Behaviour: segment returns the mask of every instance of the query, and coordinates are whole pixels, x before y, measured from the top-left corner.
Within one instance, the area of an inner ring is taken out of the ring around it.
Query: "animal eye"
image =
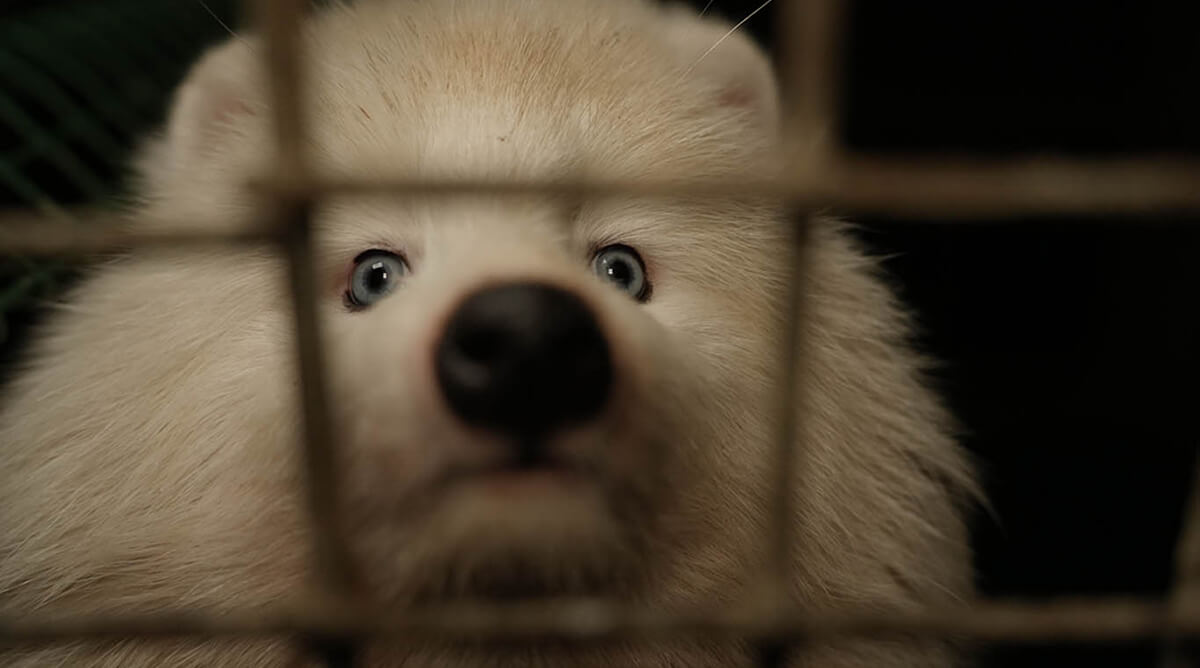
[[[364,252],[355,258],[355,263],[346,297],[349,306],[363,308],[368,307],[388,295],[403,276],[409,273],[407,262],[400,256],[392,252],[374,249]]]
[[[623,245],[610,245],[597,251],[593,259],[593,270],[600,278],[613,284],[640,302],[645,302],[649,298],[650,286],[643,261],[634,249]]]

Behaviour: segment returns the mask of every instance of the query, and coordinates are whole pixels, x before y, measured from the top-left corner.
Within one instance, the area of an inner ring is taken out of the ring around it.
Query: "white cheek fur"
[[[780,221],[765,208],[729,206],[689,216],[639,205],[592,223],[603,234],[568,228],[553,206],[519,197],[415,198],[407,196],[337,202],[321,220],[322,273],[343,289],[346,260],[375,245],[403,250],[414,270],[405,287],[364,314],[335,313],[327,300],[330,394],[344,447],[349,534],[386,602],[419,591],[436,600],[478,575],[575,593],[598,581],[647,605],[686,608],[741,599],[756,569],[772,472],[770,380],[777,371],[778,290],[787,275],[778,259]],[[262,313],[285,312],[286,295],[262,304],[264,273],[210,259],[187,266],[137,261],[103,266],[46,327],[46,343],[0,408],[0,608],[61,613],[199,607],[241,610],[290,599],[310,581],[293,354],[287,321],[263,325]],[[643,0],[458,0],[451,2],[357,2],[315,16],[307,34],[313,154],[330,174],[413,178],[728,177],[774,163],[774,83],[765,54],[727,25]],[[946,412],[920,378],[921,360],[905,346],[906,321],[862,254],[831,220],[813,226],[807,353],[798,446],[795,565],[791,589],[804,609],[822,610],[859,600],[878,610],[954,604],[972,594],[962,500],[974,489],[971,469],[951,438]],[[618,504],[573,503],[550,529],[503,505],[439,514],[431,496],[406,496],[450,466],[488,456],[487,438],[458,426],[441,404],[429,360],[433,342],[455,301],[483,284],[509,280],[547,280],[589,296],[613,341],[621,392],[605,432],[570,444],[593,455]],[[255,214],[244,180],[269,171],[272,146],[258,39],[251,36],[220,46],[203,58],[180,89],[166,135],[144,159],[147,220],[211,220],[234,227]],[[245,648],[213,642],[194,648],[162,643],[74,647],[30,661],[53,665],[95,661],[143,668],[196,660],[212,665],[285,663],[290,647]],[[642,249],[657,297],[643,307],[593,280],[585,258],[565,257],[572,239],[606,238]],[[715,643],[613,650],[614,655],[523,655],[514,665],[730,665],[740,650]],[[952,665],[949,650],[853,644],[821,649],[838,666]],[[382,653],[382,663],[445,664],[447,655],[413,644],[411,655]],[[455,668],[487,665],[497,657],[463,650]],[[738,275],[710,272],[713,258],[737,258]],[[146,302],[169,287],[171,302]]]

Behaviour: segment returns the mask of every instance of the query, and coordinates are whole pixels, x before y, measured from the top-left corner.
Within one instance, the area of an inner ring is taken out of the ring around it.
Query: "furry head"
[[[365,590],[380,603],[599,593],[672,609],[735,601],[747,594],[761,560],[772,477],[772,401],[787,292],[788,235],[778,207],[749,199],[689,201],[676,198],[344,195],[321,202],[317,217],[317,266],[348,547],[362,571]],[[146,252],[100,267],[50,324],[27,372],[10,390],[0,420],[3,466],[0,476],[0,609],[147,610],[199,606],[235,610],[283,601],[302,587],[311,564],[298,454],[299,418],[290,310],[281,262],[268,250]],[[450,0],[439,2],[366,0],[326,11],[308,21],[310,154],[322,174],[340,177],[393,174],[416,178],[724,178],[771,168],[778,131],[777,93],[767,59],[739,34],[702,59],[725,26],[638,0]],[[940,405],[921,383],[919,358],[908,348],[905,319],[869,263],[833,222],[815,226],[803,331],[809,342],[796,479],[794,597],[815,611],[850,604],[897,610],[959,598],[969,591],[968,555],[958,501],[971,482]],[[245,182],[269,168],[272,156],[260,45],[252,35],[219,47],[201,59],[180,89],[168,127],[144,154],[141,211],[147,218],[232,228],[253,220],[258,202]],[[747,658],[741,645],[706,641],[653,647],[479,649],[431,645],[371,648],[369,665],[626,664],[726,665]],[[285,660],[285,644],[212,642],[60,648],[54,658],[124,665],[203,664],[266,666]],[[802,658],[828,666],[943,665],[947,650],[859,643],[812,647]]]

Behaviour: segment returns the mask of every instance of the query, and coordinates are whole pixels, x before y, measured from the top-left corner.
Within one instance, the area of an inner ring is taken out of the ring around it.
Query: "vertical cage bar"
[[[838,6],[836,0],[794,0],[782,3],[778,41],[783,107],[783,135],[789,175],[815,174],[831,153],[836,97],[834,90]],[[807,307],[806,290],[812,211],[791,212],[792,232],[789,282],[785,297],[785,320],[781,340],[777,417],[776,477],[771,505],[768,578],[764,592],[774,611],[790,604],[791,592],[791,567],[794,536],[793,527],[798,441],[805,400],[799,385],[806,359],[804,328]],[[762,667],[784,666],[788,661],[789,647],[777,638],[768,638],[759,645],[758,662]]]
[[[280,243],[287,257],[294,310],[304,418],[304,448],[319,574],[322,584],[336,595],[353,594],[357,580],[344,546],[336,501],[336,473],[317,297],[312,232],[313,194],[296,187],[283,189],[270,213],[285,232]],[[819,168],[835,157],[837,50],[841,11],[839,0],[798,0],[784,3],[780,44],[788,140],[800,167]],[[804,325],[808,305],[804,295],[811,235],[810,212],[800,212],[795,219],[791,269],[782,337],[777,480],[772,504],[769,583],[776,602],[789,591],[796,446],[804,399],[799,381],[807,359]],[[270,77],[276,150],[276,176],[286,185],[305,186],[311,177],[304,150],[305,129],[301,35],[298,29],[307,3],[302,0],[253,0],[266,37],[265,60]],[[1177,547],[1177,580],[1172,596],[1173,609],[1194,642],[1200,622],[1200,469]],[[313,645],[331,666],[350,666],[356,657],[353,643],[341,638],[315,639]],[[1118,617],[1119,623],[1132,625],[1131,635],[1158,637],[1156,614],[1143,614],[1136,617]],[[784,665],[787,645],[774,638],[762,643],[759,656],[762,665]],[[1191,654],[1174,654],[1167,665],[1195,665],[1194,645]]]
[[[1200,620],[1200,453],[1198,453],[1195,473],[1192,485],[1190,501],[1185,511],[1175,552],[1175,582],[1169,598],[1172,613],[1188,620]],[[1165,643],[1166,655],[1163,662],[1164,668],[1183,668],[1197,665],[1200,660],[1200,643],[1195,637],[1189,637],[1181,641],[1173,640]]]
[[[832,86],[835,38],[827,34],[837,29],[833,19],[837,13],[832,0],[795,0],[784,4],[780,37],[783,92],[787,140],[794,141],[797,132],[825,132],[832,127],[834,97],[827,89]],[[782,338],[781,362],[783,366],[780,380],[777,473],[773,521],[775,526],[772,543],[772,570],[778,584],[786,583],[790,567],[792,536],[792,501],[798,427],[798,407],[803,398],[798,393],[799,367],[804,364],[802,335],[805,297],[804,283],[807,271],[807,248],[809,244],[810,212],[804,211],[794,216],[792,255],[785,328]]]
[[[841,74],[840,51],[844,8],[841,0],[791,0],[781,4],[776,48],[784,114],[784,137],[793,160],[800,163],[792,167],[817,169],[837,151],[837,112],[840,89],[838,82]]]
[[[354,593],[356,579],[351,561],[341,541],[342,529],[337,508],[336,467],[324,372],[324,359],[316,298],[317,290],[313,274],[314,260],[311,235],[311,203],[306,200],[280,204],[278,217],[288,225],[283,246],[286,252],[297,336],[296,340],[301,383],[304,437],[304,454],[310,509],[313,516],[315,548],[319,582],[326,589],[324,593],[339,597]]]
[[[316,532],[318,567],[324,582],[336,591],[349,591],[354,580],[349,560],[341,548],[341,534],[336,507],[333,444],[324,377],[324,358],[320,324],[317,312],[311,232],[312,201],[294,189],[289,196],[279,196],[274,213],[285,227],[284,249],[288,258],[295,313],[304,417],[305,452],[309,491]],[[291,175],[299,183],[308,176],[306,157],[303,150],[304,123],[299,28],[306,3],[302,0],[258,0],[257,6],[267,45],[266,56],[272,96],[273,119],[277,144],[276,173]]]
[[[307,183],[311,174],[303,142],[307,135],[302,23],[308,4],[306,0],[257,0],[254,10],[266,42],[265,61],[269,82],[275,143],[274,175],[289,186],[277,199],[273,213],[284,230],[283,249],[287,258],[295,321],[303,417],[306,482],[313,527],[317,575],[323,599],[345,601],[354,593],[356,577],[342,538],[343,534],[337,506],[337,474],[326,382],[323,340],[319,319],[312,233],[313,202],[309,193],[296,187]],[[343,638],[312,638],[311,647],[329,667],[353,666],[356,652],[351,640]]]
[[[274,165],[276,179],[290,175],[293,179],[308,176],[306,157],[303,148],[303,140],[307,134],[302,71],[304,54],[301,43],[301,24],[307,5],[306,0],[247,0],[265,39],[264,65],[269,81],[269,91],[271,102],[271,118],[275,141],[276,159]]]
[[[805,290],[811,231],[809,212],[796,212],[791,214],[790,272],[785,297],[785,319],[780,344],[780,369],[777,394],[776,474],[770,508],[768,544],[768,567],[763,593],[771,598],[765,602],[776,611],[789,603],[791,594],[791,568],[794,534],[793,526],[798,439],[805,399],[799,386],[807,356],[806,338],[803,334],[807,305]],[[762,643],[758,662],[765,667],[786,665],[788,651],[786,645],[773,640]]]

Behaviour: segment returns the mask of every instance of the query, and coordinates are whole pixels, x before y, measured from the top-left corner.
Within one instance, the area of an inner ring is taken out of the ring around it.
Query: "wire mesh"
[[[124,617],[45,617],[32,614],[0,621],[0,643],[19,645],[88,637],[297,635],[322,640],[322,654],[331,666],[352,662],[355,642],[378,636],[439,636],[463,638],[600,640],[704,635],[756,639],[763,664],[779,664],[789,644],[833,637],[963,638],[991,642],[1104,642],[1200,640],[1200,615],[1193,601],[1200,522],[1193,521],[1181,539],[1179,591],[1168,600],[1095,599],[1033,603],[977,601],[967,609],[929,609],[902,614],[865,611],[811,615],[773,594],[765,605],[675,614],[626,607],[602,600],[549,601],[497,606],[446,606],[394,612],[376,610],[356,600],[354,568],[343,549],[335,505],[336,463],[328,419],[319,321],[316,316],[309,228],[312,206],[321,198],[338,192],[526,192],[617,193],[707,196],[761,194],[787,201],[798,211],[792,295],[801,296],[807,212],[830,205],[853,210],[966,216],[1042,212],[1131,212],[1200,209],[1200,165],[1137,160],[1110,163],[1033,161],[997,163],[923,160],[912,156],[885,160],[849,155],[831,143],[836,80],[838,1],[798,0],[786,4],[783,44],[797,46],[785,53],[783,70],[792,170],[786,181],[727,183],[479,182],[331,181],[319,178],[304,156],[304,61],[298,29],[306,4],[301,0],[258,0],[252,7],[267,40],[266,61],[271,75],[278,176],[257,185],[273,197],[261,228],[232,235],[132,233],[113,215],[73,215],[94,219],[88,226],[17,212],[0,219],[0,251],[65,254],[147,245],[240,242],[275,243],[289,261],[305,418],[304,448],[321,596],[308,605],[250,614],[218,614],[197,610]],[[28,137],[30,145],[0,157],[0,179],[44,215],[59,209],[13,173],[27,153],[54,146],[65,136],[85,135],[101,149],[112,140],[102,128],[81,121],[47,131],[35,127],[0,96],[0,116]],[[765,591],[786,592],[793,451],[796,414],[785,409],[779,427],[780,471],[771,536],[773,561]],[[794,344],[804,312],[798,297],[783,344],[786,373],[779,381],[784,406],[792,406],[796,370],[803,365],[803,346]],[[30,75],[21,81],[49,107],[67,109],[70,102],[51,82]],[[118,125],[136,122],[138,96],[96,109],[104,120]],[[58,157],[56,164],[84,193],[99,189],[98,182],[82,165]],[[14,46],[34,49],[30,36],[15,34]],[[64,62],[62,68],[84,68],[80,62]],[[12,55],[0,52],[2,70]]]
[[[13,10],[0,24],[0,210],[22,206],[54,221],[91,220],[92,215],[112,215],[107,211],[72,211],[69,207],[86,202],[114,202],[122,195],[119,183],[131,139],[161,120],[163,98],[185,72],[197,49],[223,35],[197,3],[165,3],[154,0],[111,0],[107,2],[61,3],[43,2],[23,10]],[[32,259],[28,255],[47,255],[54,242],[23,248],[7,248],[0,259],[0,325],[18,320],[39,301],[59,293],[75,277],[74,264],[60,257]],[[234,0],[210,0],[214,11],[229,11]],[[93,234],[97,240],[105,236],[102,232],[72,228],[72,234]],[[0,340],[5,343],[8,327],[0,326]],[[6,233],[17,233],[6,225]]]

